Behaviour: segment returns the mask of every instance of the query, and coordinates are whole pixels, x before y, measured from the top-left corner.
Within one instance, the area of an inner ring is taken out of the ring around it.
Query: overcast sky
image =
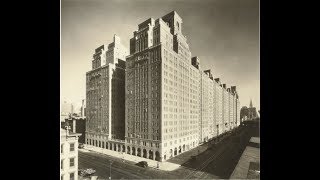
[[[94,49],[103,44],[111,44],[114,33],[120,36],[122,42],[129,50],[129,41],[133,36],[133,32],[138,29],[138,24],[151,17],[156,19],[174,10],[183,18],[182,33],[187,36],[187,41],[189,45],[192,55],[200,58],[202,69],[211,69],[215,78],[218,77],[229,87],[235,85],[239,94],[241,106],[248,106],[251,98],[253,102],[253,105],[260,109],[260,76],[259,37],[259,0],[61,0],[61,99],[69,101],[79,105],[85,97],[85,73],[91,69],[91,62]]]

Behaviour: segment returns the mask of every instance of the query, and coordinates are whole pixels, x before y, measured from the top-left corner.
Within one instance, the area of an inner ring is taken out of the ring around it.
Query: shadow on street
[[[245,124],[239,127],[230,134],[226,134],[220,137],[219,136],[219,140],[215,139],[200,146],[194,149],[179,155],[167,161],[171,162],[181,164],[181,166],[186,168],[195,170],[194,173],[190,173],[190,175],[185,178],[204,178],[205,173],[208,173],[215,177],[226,179],[230,177],[240,158],[245,149],[248,144],[251,137],[259,137],[259,125],[255,123],[250,124]]]

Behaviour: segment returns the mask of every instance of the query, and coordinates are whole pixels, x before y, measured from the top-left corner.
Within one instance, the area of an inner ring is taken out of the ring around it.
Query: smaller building
[[[73,133],[77,133],[81,134],[81,135],[78,140],[79,143],[85,143],[85,134],[86,122],[86,118],[84,117],[76,117],[72,116],[70,117],[65,119],[65,122],[61,122],[61,126],[64,130],[66,126],[69,126],[70,128],[69,130]]]
[[[69,130],[61,129],[60,130],[60,172],[61,180],[78,180],[78,139],[81,134],[75,133],[70,133]]]

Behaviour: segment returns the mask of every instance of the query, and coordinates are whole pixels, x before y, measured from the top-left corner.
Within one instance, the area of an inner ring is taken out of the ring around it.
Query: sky
[[[77,106],[81,105],[81,100],[85,98],[85,94],[86,72],[91,69],[91,62],[93,53],[96,48],[103,44],[108,44],[112,42],[113,35],[116,34],[121,38],[121,42],[129,49],[129,41],[133,36],[133,32],[138,29],[138,24],[151,17],[156,19],[174,10],[180,15],[183,21],[182,26],[182,33],[186,36],[192,55],[200,57],[200,65],[203,70],[210,69],[213,73],[214,78],[218,78],[229,87],[236,85],[240,100],[240,106],[248,106],[251,98],[254,105],[259,111],[260,107],[260,67],[259,34],[259,0],[61,0],[61,79],[60,88],[61,100],[71,102]]]

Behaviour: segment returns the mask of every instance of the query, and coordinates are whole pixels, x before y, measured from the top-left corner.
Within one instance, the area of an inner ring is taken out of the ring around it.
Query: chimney
[[[69,126],[67,126],[66,129],[66,135],[69,136]]]
[[[114,44],[119,44],[120,42],[120,37],[115,34],[114,35],[113,40]]]
[[[81,117],[84,117],[84,103],[85,105],[84,100],[83,98],[82,102],[81,113]]]
[[[104,51],[104,45],[101,45],[101,46],[95,49],[95,53],[98,53],[102,51],[103,49]]]
[[[208,75],[211,80],[213,80],[213,77],[210,69],[203,71]]]
[[[213,80],[213,76],[211,72],[209,77],[212,81]]]
[[[196,56],[194,57],[192,57],[191,60],[191,64],[198,69],[199,69],[200,63],[200,59]]]
[[[207,70],[206,70],[203,72],[210,76],[211,74],[211,70],[209,69]]]
[[[72,116],[74,112],[74,107],[72,103],[71,105],[71,116]]]
[[[72,119],[73,123],[73,130],[72,128],[74,134],[75,132],[76,134],[76,119],[74,118]]]
[[[231,90],[234,94],[236,91],[236,86],[231,86]]]

